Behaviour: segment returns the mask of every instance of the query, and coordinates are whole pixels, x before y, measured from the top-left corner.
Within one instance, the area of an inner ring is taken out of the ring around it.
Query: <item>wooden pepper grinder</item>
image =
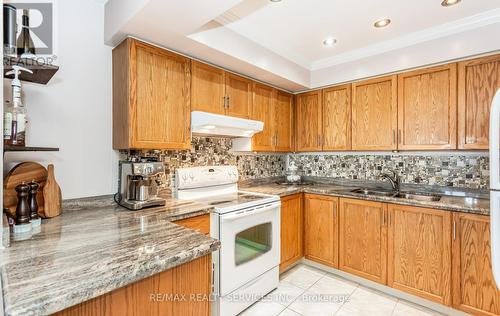
[[[31,220],[35,220],[39,218],[38,212],[37,193],[38,195],[39,184],[33,180],[31,181],[33,182],[28,183],[29,188],[30,187],[28,199],[28,203],[30,207],[30,216]]]
[[[16,224],[19,225],[26,224],[30,223],[30,207],[28,202],[28,198],[30,187],[23,182],[15,187],[17,194],[18,201],[16,209]]]

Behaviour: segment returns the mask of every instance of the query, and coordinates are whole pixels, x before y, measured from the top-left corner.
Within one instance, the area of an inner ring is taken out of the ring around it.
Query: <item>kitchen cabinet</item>
[[[351,150],[351,84],[338,86],[323,90],[322,104],[323,134],[323,141],[322,148],[324,151],[345,150]]]
[[[396,137],[397,121],[397,76],[390,76],[352,83],[352,150],[393,150],[397,149]]]
[[[321,90],[318,90],[296,95],[296,121],[297,151],[322,151],[322,94]]]
[[[304,250],[305,258],[320,263],[336,268],[338,267],[338,198],[334,197],[319,195],[305,194],[304,199]]]
[[[500,291],[497,287],[493,278],[491,267],[491,255],[490,232],[489,216],[485,216],[463,213],[454,213],[453,217],[454,231],[453,235],[452,280],[452,285],[453,307],[474,315],[500,315]]]
[[[250,117],[252,105],[252,81],[246,78],[227,72],[223,70],[197,61],[193,61],[192,70],[191,96],[192,102],[191,107],[193,111],[200,111],[231,116],[248,119]]]
[[[451,305],[451,261],[452,213],[448,211],[408,206],[388,204],[388,286],[407,292],[444,305]]]
[[[303,257],[303,210],[302,206],[303,202],[302,194],[296,194],[281,198],[281,220],[280,233],[281,239],[280,243],[281,249],[280,272],[283,272],[288,267],[298,261]]]
[[[378,202],[341,198],[340,203],[339,247],[339,269],[344,271],[385,285],[387,281],[387,222],[386,218],[387,204]]]
[[[113,149],[190,149],[190,59],[184,57],[142,42],[129,38],[113,50]]]
[[[209,298],[211,293],[211,268],[212,264],[210,255],[208,255],[169,270],[157,274],[98,297],[71,307],[55,314],[57,316],[85,316],[89,315],[102,316],[131,315],[164,315],[168,316],[181,315],[210,315],[210,301],[202,298]],[[152,294],[159,295],[157,300],[150,299]],[[172,295],[179,300],[168,299],[166,295]],[[201,297],[201,300],[193,300],[189,297]],[[182,300],[183,294],[186,299]]]
[[[494,95],[500,87],[500,55],[496,55],[486,57],[458,62],[458,145],[459,149],[480,149],[487,150],[489,147],[489,123],[490,109]]]
[[[207,213],[206,215],[202,215],[188,218],[176,221],[173,223],[183,226],[187,228],[193,229],[201,233],[206,235],[210,235],[210,217]]]
[[[274,118],[275,118],[274,122],[276,138],[275,151],[282,152],[290,152],[294,150],[294,114],[293,95],[279,90],[277,92],[275,113]]]
[[[293,150],[293,142],[294,138],[293,127],[293,95],[259,83],[254,83],[253,92],[254,97],[253,102],[252,119],[264,122],[264,127],[263,131],[253,136],[252,142],[254,151],[275,152],[289,152]]]
[[[456,94],[457,90],[456,81],[456,63],[398,74],[398,149],[405,150],[433,150],[456,149],[456,125],[457,111]]]
[[[192,71],[191,94],[191,107],[192,111],[199,111],[208,112],[216,114],[225,114],[226,97],[225,96],[225,85],[224,70],[196,61],[192,61]]]
[[[275,121],[276,103],[275,105],[276,97],[276,89],[255,82],[254,87],[254,93],[252,119],[264,122],[264,126],[263,131],[254,135],[252,140],[253,144],[253,150],[258,151],[274,151],[276,140],[275,134],[276,130]]]
[[[251,111],[252,107],[252,88],[253,82],[246,78],[231,73],[225,72],[225,88],[227,101],[226,106],[226,115],[231,116],[247,119],[250,118]]]

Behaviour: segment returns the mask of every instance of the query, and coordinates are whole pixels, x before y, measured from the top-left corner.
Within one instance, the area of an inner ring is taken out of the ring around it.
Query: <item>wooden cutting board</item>
[[[44,214],[46,218],[51,218],[60,215],[61,211],[62,197],[60,188],[55,179],[54,170],[54,165],[50,164],[47,169],[48,169],[48,175],[47,180],[43,189],[44,205]]]
[[[24,162],[15,166],[7,175],[4,179],[4,191],[3,195],[4,203],[4,207],[11,217],[15,218],[15,212],[17,204],[17,194],[15,190],[15,187],[23,182],[28,183],[33,180],[39,183],[40,187],[37,196],[37,202],[39,207],[38,212],[40,216],[45,217],[44,212],[44,204],[43,189],[47,180],[48,174],[47,169],[41,165],[35,162]]]

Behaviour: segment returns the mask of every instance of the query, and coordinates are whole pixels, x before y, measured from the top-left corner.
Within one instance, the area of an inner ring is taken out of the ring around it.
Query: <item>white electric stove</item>
[[[236,166],[212,166],[207,167],[181,168],[176,170],[174,190],[176,197],[180,199],[193,200],[213,206],[215,211],[211,216],[211,236],[221,241],[221,249],[212,255],[214,270],[214,293],[217,299],[213,307],[213,315],[230,316],[236,315],[276,288],[279,282],[280,238],[280,200],[278,196],[238,191],[238,172]]]

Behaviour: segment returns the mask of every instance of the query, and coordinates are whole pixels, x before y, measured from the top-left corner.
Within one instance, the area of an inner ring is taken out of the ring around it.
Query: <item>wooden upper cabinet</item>
[[[338,198],[328,196],[309,194],[305,194],[304,199],[304,236],[304,254],[306,258],[329,266],[337,268],[338,264]]]
[[[190,149],[190,59],[184,57],[132,39],[128,39],[113,50],[113,149]]]
[[[280,236],[281,234],[280,245],[281,252],[280,269],[281,272],[289,266],[302,258],[303,254],[303,214],[302,203],[303,201],[302,194],[296,194],[281,198],[281,217]]]
[[[432,209],[408,206],[388,204],[388,286],[407,292],[444,305],[451,305],[451,266],[452,212]]]
[[[227,100],[226,111],[226,115],[231,116],[247,119],[249,118],[251,113],[252,107],[252,81],[243,77],[235,75],[231,73],[225,72],[225,88]]]
[[[352,150],[393,150],[397,149],[396,139],[397,117],[397,75],[358,82],[352,84]]]
[[[276,91],[274,88],[257,83],[254,83],[253,104],[252,119],[264,122],[264,127],[263,131],[258,133],[253,136],[253,150],[258,151],[273,151],[275,143],[275,122],[274,118],[275,112]]]
[[[452,285],[453,307],[474,315],[500,315],[500,291],[497,287],[493,278],[491,267],[491,252],[489,216],[485,216],[462,213],[454,213],[453,218],[456,231],[453,243],[453,250]]]
[[[399,74],[398,77],[398,149],[405,150],[421,150],[456,149],[456,117],[457,113],[456,92],[456,63]]]
[[[382,284],[386,284],[387,278],[387,231],[386,216],[387,204],[369,201],[340,198],[339,255],[339,269]]]
[[[321,141],[322,135],[322,94],[320,90],[304,93],[296,95],[296,127],[297,151],[321,151],[322,149]]]
[[[340,150],[351,150],[351,84],[329,88],[323,90],[322,119],[323,117],[323,150],[327,151]]]
[[[192,72],[191,95],[191,107],[192,111],[200,111],[218,114],[225,114],[225,93],[224,70],[210,66],[206,64],[195,61],[192,61]]]
[[[285,92],[277,90],[275,113],[275,124],[274,122],[276,139],[275,147],[275,151],[286,152],[293,151],[294,147],[294,117],[293,96]]]
[[[500,55],[496,55],[460,62],[458,65],[458,145],[459,149],[489,149],[489,129],[490,109],[494,95],[500,87]]]

